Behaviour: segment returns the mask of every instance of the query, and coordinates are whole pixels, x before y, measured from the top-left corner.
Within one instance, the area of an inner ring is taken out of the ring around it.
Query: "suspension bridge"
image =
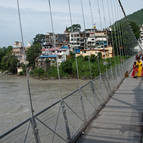
[[[111,30],[111,44],[113,47],[113,55],[118,55],[121,62],[119,64],[116,57],[114,59],[114,66],[107,68],[105,72],[101,72],[100,61],[101,60],[97,59],[98,64],[99,76],[95,77],[90,76],[90,81],[79,87],[69,94],[43,110],[35,115],[32,103],[28,69],[27,72],[27,82],[30,100],[31,110],[31,117],[30,117],[21,123],[0,136],[0,143],[71,143],[75,142],[80,143],[142,143],[143,127],[142,129],[143,119],[142,105],[143,101],[142,94],[143,87],[141,78],[135,79],[128,77],[126,79],[125,73],[130,73],[137,53],[136,48],[140,49],[142,51],[140,44],[137,40],[132,30],[122,4],[120,0],[100,0],[96,0],[99,18],[99,27],[101,30],[110,26]],[[83,5],[83,0],[80,0],[80,4],[79,9],[81,9],[84,30],[86,27],[86,20],[89,20],[85,16],[86,9]],[[21,38],[24,48],[24,41],[19,1],[17,1]],[[55,33],[54,26],[54,22],[52,10],[52,2],[49,0],[49,7],[51,26],[52,32]],[[71,26],[73,23],[71,1],[67,0],[68,12]],[[91,0],[89,0],[89,5],[91,17],[91,25],[94,26],[94,9]],[[80,78],[78,66],[78,60],[75,56],[77,73],[77,81]],[[58,64],[57,63],[58,79],[61,80]],[[92,71],[90,64],[90,59],[89,62],[89,70]],[[116,23],[122,18],[123,22]],[[52,38],[55,39],[54,33]],[[55,41],[54,39],[53,44],[55,46]],[[86,47],[86,42],[83,46]],[[123,15],[120,15],[121,11]],[[109,26],[107,21],[107,20],[109,21]],[[128,39],[129,43],[126,43]],[[102,6],[102,12],[101,9],[101,4]]]

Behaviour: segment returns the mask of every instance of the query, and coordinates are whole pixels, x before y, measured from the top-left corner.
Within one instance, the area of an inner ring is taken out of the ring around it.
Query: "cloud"
[[[35,34],[40,33],[45,33],[49,31],[51,31],[51,25],[49,13],[49,9],[48,0],[19,0],[20,4],[22,23],[25,42],[32,40]],[[0,46],[12,44],[16,40],[20,40],[20,34],[18,17],[17,10],[17,5],[16,0],[1,0],[0,7],[0,27],[1,31],[0,32]],[[54,24],[54,28],[56,33],[63,32],[65,29],[65,27],[70,25],[70,20],[67,0],[51,0],[53,15]],[[107,13],[107,5],[106,3],[112,0],[104,0],[105,4],[105,9],[103,9],[103,6],[100,0],[99,0],[100,4],[100,13],[102,17],[99,18],[99,13],[97,5],[97,0],[91,0],[92,4],[93,18],[94,23],[96,23],[97,27],[102,27],[109,25],[110,21],[114,22],[113,21],[113,18],[109,19],[109,17]],[[73,23],[78,23],[82,25],[83,26],[82,12],[81,11],[80,0],[70,0],[71,4],[72,18]],[[136,0],[141,2],[132,1],[128,0],[122,0],[126,11],[130,13],[138,9],[142,6],[141,4],[142,0]],[[92,26],[90,11],[88,0],[83,0],[86,26],[88,28]],[[121,11],[120,10],[120,15],[122,15]],[[104,21],[104,20],[106,20],[106,25]],[[100,23],[102,23],[102,26],[101,25]]]

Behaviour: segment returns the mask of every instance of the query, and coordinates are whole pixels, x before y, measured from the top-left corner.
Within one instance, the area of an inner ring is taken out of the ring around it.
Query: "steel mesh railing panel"
[[[32,129],[30,123],[31,125],[30,121],[29,121],[25,123],[14,130],[5,136],[1,139],[0,138],[0,143],[30,143],[28,142],[33,143],[35,142]]]
[[[52,107],[41,114],[37,116],[36,115],[37,123],[37,127],[39,131],[39,134],[41,142],[43,143],[47,141],[47,136],[48,138],[48,142],[51,143],[56,143],[57,140],[60,143],[65,142],[62,140],[66,140],[67,136],[66,135],[65,125],[63,117],[63,115],[61,107],[61,103],[59,103],[54,106],[52,106]],[[62,137],[63,139],[59,138]]]
[[[84,118],[81,105],[81,94],[79,89],[77,92],[73,94],[69,97],[64,100],[65,103],[77,114],[78,114],[79,118],[82,118],[80,119],[84,120]]]
[[[67,142],[77,135],[80,131],[86,122],[86,121],[90,120],[96,111],[100,109],[105,103],[109,97],[110,93],[116,88],[124,77],[126,71],[130,71],[132,69],[132,65],[134,58],[135,57],[132,57],[128,59],[123,61],[122,63],[115,66],[108,70],[100,76],[96,77],[95,79],[90,81],[86,84],[75,91],[69,95],[63,98],[51,106],[34,116],[34,118],[36,125],[37,130],[38,128],[38,133],[40,140],[41,143],[62,143]],[[11,131],[9,132],[0,139],[0,143],[35,143],[35,138],[32,126],[31,118],[22,124],[15,128]]]
[[[96,112],[96,104],[95,100],[96,100],[94,93],[93,93],[91,88],[91,84],[89,83],[88,85],[81,89],[82,99],[84,107],[86,118],[86,120],[88,120],[94,112],[95,110]]]
[[[84,115],[83,111],[84,112],[82,107],[83,101],[81,97],[82,95],[81,96],[81,92],[79,89],[77,92],[73,94],[69,97],[65,99],[64,98],[66,112],[68,120],[69,127],[70,131],[71,137],[75,135],[79,130],[84,123]]]
[[[108,69],[107,73],[106,73],[108,76],[108,81],[110,85],[111,90],[113,90],[115,88],[115,84],[116,80],[115,78],[116,78],[113,73],[113,69]]]
[[[106,99],[106,95],[104,91],[105,89],[106,88],[102,85],[104,84],[102,83],[100,78],[96,78],[94,81],[95,85],[94,83],[95,87],[94,85],[95,89],[95,91],[97,94],[98,99],[100,100],[100,104],[103,104],[104,103]]]
[[[67,139],[64,139],[65,133],[64,129],[62,127],[62,130],[59,126],[60,125],[56,125],[59,127],[53,128],[52,128],[48,125],[45,124],[42,120],[38,119],[39,120],[36,120],[38,131],[38,132],[40,139],[40,143],[64,143],[67,141],[63,141]],[[48,129],[50,128],[57,133],[59,136],[58,136],[53,132],[50,130]],[[42,121],[43,123],[43,124],[41,123]],[[61,136],[62,138],[59,137]],[[63,125],[62,123],[61,125]],[[47,128],[48,126],[49,128]]]
[[[96,103],[97,107],[98,107],[104,103],[105,102],[104,95],[102,95],[99,89],[99,84],[100,84],[98,80],[100,79],[94,79],[96,80],[92,81],[94,87],[96,98]]]

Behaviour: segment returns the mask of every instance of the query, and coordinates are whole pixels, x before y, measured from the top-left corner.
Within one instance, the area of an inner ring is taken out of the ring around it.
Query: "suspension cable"
[[[117,21],[118,19],[117,14],[117,10],[115,1],[113,1],[113,5],[114,9],[113,7],[114,15],[114,16],[116,20],[115,25],[115,34],[117,38],[116,42],[117,40],[117,49],[118,53],[116,54],[120,54],[116,57],[120,56],[119,57],[119,61],[121,62],[121,65],[119,62],[120,67],[121,71],[120,69],[121,72],[120,73],[122,78],[123,70],[123,63],[122,65],[121,59],[121,55],[122,57],[121,52],[121,38],[119,33],[120,31],[119,26]]]
[[[32,99],[30,87],[29,76],[29,70],[27,67],[26,72],[27,85],[29,98],[31,113],[31,117],[32,121],[31,124],[32,122],[33,131],[35,139],[35,141],[36,143],[40,143],[40,139],[37,128],[37,125],[35,121],[34,115],[34,111]],[[23,34],[22,23],[20,9],[19,0],[17,0],[18,15],[19,19],[20,31],[21,35],[22,45],[23,50],[22,53],[24,57],[24,63],[26,59],[25,57],[24,42],[24,38]]]
[[[84,31],[83,29],[84,34],[83,32],[84,36],[84,50],[87,49],[87,44],[86,37],[87,39],[86,35],[86,33],[85,29],[86,31],[85,17],[84,13],[83,0],[80,0],[81,8],[83,21]],[[92,72],[90,60],[90,56],[89,54],[88,61],[89,68],[90,74],[90,79],[92,79]],[[92,11],[91,10],[91,12],[92,12]]]
[[[100,78],[100,81],[102,79],[101,75],[101,71],[100,62],[98,55],[97,56],[97,62],[98,70]],[[100,14],[99,1],[96,1],[98,2],[98,11]],[[96,49],[96,44],[95,47]],[[100,24],[102,24],[101,22]],[[100,18],[100,17],[99,16],[99,18]]]
[[[84,10],[83,5],[83,0],[80,0],[82,12],[82,16],[83,20],[84,30],[86,29],[85,18]]]
[[[111,6],[110,8],[111,4],[110,6],[108,1],[109,0],[105,1],[107,2],[107,5],[108,9],[107,7],[108,11],[109,22],[111,29],[111,40],[113,49],[112,52],[114,64],[116,65],[115,52],[114,41],[113,38],[114,40],[113,31],[112,22],[111,17],[111,13],[113,13],[109,10],[111,10]],[[117,82],[117,70],[115,67],[115,78]]]
[[[69,13],[71,26],[72,30],[71,28],[71,35],[73,31],[72,24],[73,26],[72,18],[71,7],[70,0],[68,0]],[[75,60],[76,64],[77,78],[79,81],[79,72],[78,61],[75,53]]]
[[[70,0],[68,0],[68,5],[69,11],[70,21],[71,27],[73,24],[72,20],[71,7]],[[72,31],[73,33],[73,28]]]
[[[56,47],[55,44],[56,44],[55,41],[55,34],[54,27],[53,18],[51,5],[51,1],[49,0],[48,1],[50,13],[50,20],[51,18],[50,22],[51,20],[51,25],[53,36],[53,46]]]
[[[48,0],[49,7],[50,13],[51,25],[53,36],[53,45],[55,49],[56,45],[56,40],[55,37],[56,39],[55,35],[54,26],[53,20],[52,9],[51,4],[51,0]],[[61,79],[60,74],[58,62],[58,56],[56,56],[56,61],[57,69],[58,79],[60,80]]]
[[[91,26],[92,24],[91,28],[93,28],[94,24],[94,20],[93,16],[92,5],[91,7],[92,3],[91,5],[91,0],[89,0],[89,6],[90,10],[91,22]],[[89,55],[88,60],[90,73],[90,77],[92,80],[92,73],[91,60],[91,55],[89,51]],[[93,48],[90,47],[89,49],[91,50]]]
[[[133,32],[132,28],[130,26],[126,13],[122,4],[120,0],[118,0],[118,2],[120,6],[125,18],[127,21],[129,25],[129,27],[136,41],[137,41],[137,40],[134,33]],[[141,51],[142,49],[141,45],[137,42],[139,47],[140,47]]]
[[[99,20],[101,24],[100,25],[100,29],[104,31],[104,27],[103,29],[102,25],[103,27],[102,23],[102,19],[100,10],[99,1],[98,2],[98,9],[99,13],[98,11],[99,16]],[[106,72],[105,76],[108,84],[107,87],[110,92],[111,90],[111,89],[108,79],[109,74],[108,76],[107,73],[108,75],[107,71],[107,67],[105,64],[105,74]],[[102,37],[102,41],[101,39],[104,52],[105,58],[106,60],[106,54],[105,49],[104,40]],[[102,0],[103,12],[104,14],[104,5],[103,0]],[[103,19],[105,20],[103,20],[106,26],[106,21],[104,17]],[[107,30],[105,31],[107,32]],[[106,33],[106,34],[107,34],[108,33]],[[106,37],[107,39],[107,36]]]
[[[17,4],[18,12],[19,21],[20,31],[22,43],[23,52],[23,54],[25,50],[24,49],[24,40],[23,36],[24,38],[23,33],[22,24],[21,15],[19,3],[19,0],[17,0]]]
[[[94,20],[93,22],[94,17],[93,19],[93,13],[91,4],[91,0],[89,0],[89,4],[90,10],[91,19],[92,27],[94,26]]]
[[[104,14],[103,14],[103,20],[105,24],[105,27],[106,27],[106,31],[108,35],[108,30],[107,30],[107,22],[106,22],[106,17],[105,17],[105,6],[104,6],[104,3],[103,0],[102,0],[103,12]],[[105,67],[106,69],[107,82],[108,82],[108,84],[111,91],[111,88],[109,83],[110,81],[108,81],[109,74],[107,73],[108,69],[107,66]],[[111,67],[110,68],[111,68],[111,76],[114,76],[112,75],[112,63],[110,57],[109,57],[109,62],[111,64]],[[105,47],[103,43],[104,53],[106,57]],[[108,38],[108,37],[107,38]],[[108,39],[107,39],[108,40]],[[103,41],[104,42],[104,41]],[[108,44],[108,43],[107,43]],[[108,45],[109,46],[109,45]]]
[[[100,27],[102,27],[102,23],[101,16],[100,5],[99,0],[97,0],[98,11],[100,22]],[[102,29],[101,28],[101,30],[102,30]]]
[[[113,33],[114,31],[113,35],[115,39],[115,49],[116,51],[115,55],[116,63],[117,67],[116,65],[117,75],[119,75],[117,74],[121,75],[121,72],[118,68],[118,58],[119,54],[118,47],[118,41],[116,40],[118,40],[116,36],[117,36],[117,30],[116,23],[116,19],[114,11],[113,0],[111,2],[111,4],[112,16],[114,21],[113,28]],[[118,78],[117,77],[117,79],[118,79]]]
[[[121,54],[123,57],[122,57],[122,64],[123,64],[123,61],[124,59],[123,58],[124,58],[124,55],[125,54],[123,50],[124,50],[125,47],[125,45],[124,45],[125,43],[124,43],[124,38],[122,36],[123,31],[121,26],[121,22],[119,22],[119,31],[121,32],[119,33],[120,39],[122,40],[120,42],[121,42],[120,44],[121,44],[121,46],[122,48],[121,48]],[[117,7],[117,15],[119,19],[121,19],[119,14],[119,6]],[[123,67],[125,69],[125,66]],[[118,5],[118,4],[117,4]],[[126,56],[126,55],[125,56]],[[125,71],[125,70],[124,71]]]

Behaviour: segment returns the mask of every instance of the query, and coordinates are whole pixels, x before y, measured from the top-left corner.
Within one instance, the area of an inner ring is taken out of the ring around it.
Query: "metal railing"
[[[1,136],[0,137],[0,143],[39,143],[37,142],[43,143],[47,142],[52,143],[58,143],[73,142],[81,135],[83,130],[86,128],[89,123],[98,113],[109,99],[113,92],[121,82],[124,78],[124,72],[131,70],[134,57],[132,57],[117,65],[111,69],[109,69],[98,77],[93,80],[89,81],[88,83],[77,89],[67,96],[58,101],[52,105],[48,107],[34,116],[34,118],[30,118],[25,121],[9,131]]]

